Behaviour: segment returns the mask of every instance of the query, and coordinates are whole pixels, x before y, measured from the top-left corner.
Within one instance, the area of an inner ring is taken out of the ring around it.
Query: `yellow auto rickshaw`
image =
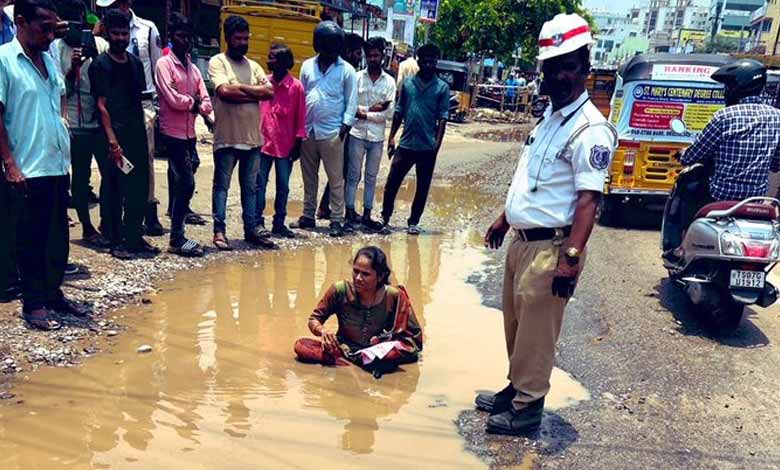
[[[603,225],[619,223],[620,208],[627,203],[662,209],[682,167],[674,157],[677,152],[690,146],[717,110],[724,106],[723,86],[709,78],[718,68],[733,61],[733,57],[716,54],[662,54],[638,54],[619,70],[611,103],[610,122],[617,128],[619,141],[605,185],[605,193],[600,219]],[[686,130],[680,134],[671,128],[671,123],[677,120],[684,121]]]
[[[437,75],[449,85],[451,94],[449,105],[449,120],[456,122],[464,122],[471,105],[471,86],[469,82],[469,66],[465,63],[443,60],[439,60],[437,64]]]
[[[609,116],[611,110],[610,106],[612,97],[614,94],[617,72],[615,69],[595,68],[591,70],[586,83],[586,88],[593,103],[604,116]]]

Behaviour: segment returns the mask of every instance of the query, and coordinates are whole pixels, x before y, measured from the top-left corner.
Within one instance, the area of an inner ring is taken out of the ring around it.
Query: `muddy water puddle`
[[[473,233],[454,236],[391,237],[380,245],[388,253],[396,282],[406,285],[425,331],[426,341],[422,361],[377,379],[354,367],[329,368],[302,364],[293,359],[292,344],[296,338],[307,334],[306,321],[319,296],[330,284],[349,275],[351,255],[359,246],[344,244],[257,255],[238,263],[216,265],[203,270],[181,273],[146,306],[122,312],[130,321],[130,331],[116,339],[111,353],[97,356],[79,368],[39,370],[14,390],[22,403],[0,406],[0,466],[3,470],[58,469],[345,469],[377,468],[454,469],[486,468],[486,464],[465,450],[454,423],[459,412],[471,407],[475,391],[488,387],[502,387],[506,364],[500,312],[481,306],[478,290],[464,281],[485,260],[482,250],[473,246]],[[588,398],[588,392],[565,373],[556,369],[548,409],[567,406]],[[140,354],[135,351],[142,344],[152,345],[152,353]]]

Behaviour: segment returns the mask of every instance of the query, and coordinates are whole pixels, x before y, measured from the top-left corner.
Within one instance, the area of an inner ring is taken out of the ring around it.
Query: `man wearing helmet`
[[[307,137],[302,146],[301,165],[304,187],[304,201],[303,214],[294,227],[305,229],[314,228],[320,163],[324,166],[330,189],[330,206],[331,214],[330,235],[336,237],[344,236],[343,224],[345,212],[344,199],[344,140],[356,119],[357,105],[357,79],[355,69],[340,57],[345,39],[343,30],[333,21],[323,21],[315,28],[313,46],[318,55],[305,61],[302,65],[300,78],[306,95],[306,127]]]
[[[717,70],[710,78],[725,85],[726,107],[715,113],[712,119],[697,137],[694,143],[681,157],[681,163],[686,166],[701,163],[712,168],[709,184],[709,198],[700,198],[694,201],[682,196],[682,204],[685,208],[682,223],[683,230],[689,226],[695,213],[706,204],[715,201],[737,201],[767,194],[769,174],[780,170],[780,110],[766,104],[761,95],[766,84],[767,74],[765,66],[759,62],[751,59],[742,59]],[[663,255],[673,263],[680,257],[671,249]],[[680,237],[669,241],[670,246],[676,247],[681,243],[681,232],[668,235]]]
[[[564,309],[573,292],[584,263],[584,251],[595,221],[595,216],[616,141],[616,132],[591,102],[585,89],[585,82],[590,70],[589,47],[594,42],[587,22],[579,16],[561,14],[544,24],[539,37],[539,58],[543,72],[542,93],[550,96],[551,103],[527,140],[505,203],[505,210],[487,231],[484,244],[492,248],[500,247],[510,227],[515,233],[508,250],[505,268],[503,303],[505,335],[509,364],[509,384],[497,394],[479,394],[475,400],[478,409],[490,412],[486,430],[491,433],[518,435],[537,429],[541,422],[545,396],[550,388],[550,378],[555,360],[555,347],[562,323]]]

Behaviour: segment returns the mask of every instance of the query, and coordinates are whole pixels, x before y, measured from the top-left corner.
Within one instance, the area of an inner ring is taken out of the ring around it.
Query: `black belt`
[[[556,239],[557,238],[561,239],[569,237],[572,226],[567,226],[560,228],[538,228],[522,230],[523,229],[516,229],[517,236],[521,239],[527,242],[531,242]]]

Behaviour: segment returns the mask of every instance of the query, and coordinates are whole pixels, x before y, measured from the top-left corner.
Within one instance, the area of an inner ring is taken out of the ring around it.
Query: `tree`
[[[699,52],[712,53],[731,53],[738,52],[740,44],[740,39],[736,38],[720,36],[715,36],[715,38],[707,41],[703,46]]]
[[[538,35],[543,23],[551,19],[558,13],[578,13],[589,20],[590,16],[581,4],[581,0],[441,0],[438,22],[432,27],[429,38],[442,49],[445,57],[457,60],[464,60],[469,53],[483,54],[489,52],[500,59],[507,61],[518,47],[522,47],[524,61],[534,62],[538,49],[537,45]]]

